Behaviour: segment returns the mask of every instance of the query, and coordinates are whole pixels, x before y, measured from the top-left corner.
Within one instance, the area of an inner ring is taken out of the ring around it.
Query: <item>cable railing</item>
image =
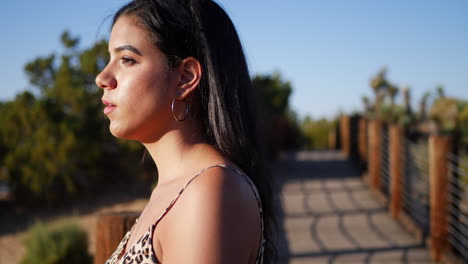
[[[368,135],[367,122],[365,119],[361,119],[359,122],[358,138],[359,150],[360,163],[360,167],[362,171],[366,171],[367,169],[368,155]]]
[[[431,251],[432,258],[437,261],[452,259],[455,254],[456,263],[468,263],[468,154],[446,154],[452,151],[456,153],[467,148],[460,145],[459,136],[456,131],[452,133],[441,133],[428,126],[415,126],[403,127],[396,125],[386,124],[380,120],[366,120],[366,125],[361,125],[357,135],[351,136],[363,140],[358,141],[361,159],[367,164],[367,170],[364,175],[371,189],[376,193],[378,197],[387,196],[389,211],[393,218],[400,221],[422,241],[426,241]]]
[[[386,196],[390,196],[390,169],[389,164],[390,166],[389,155],[389,133],[388,126],[383,126],[381,130],[382,145],[380,159],[381,157],[381,172],[380,174],[381,178],[381,182],[380,186],[381,190]]]
[[[404,167],[402,199],[403,210],[418,226],[421,229],[424,236],[428,235],[430,224],[429,188],[428,143],[427,137],[423,136],[411,141],[409,138],[405,138],[403,147],[404,155]]]
[[[450,172],[448,188],[448,240],[457,255],[459,255],[466,262],[468,262],[468,156],[459,156],[452,153],[448,153],[447,158]]]

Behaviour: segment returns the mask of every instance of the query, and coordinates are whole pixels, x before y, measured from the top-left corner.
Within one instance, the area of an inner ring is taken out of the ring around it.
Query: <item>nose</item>
[[[95,81],[97,85],[98,86],[103,89],[115,89],[117,84],[115,77],[106,67],[97,75]]]

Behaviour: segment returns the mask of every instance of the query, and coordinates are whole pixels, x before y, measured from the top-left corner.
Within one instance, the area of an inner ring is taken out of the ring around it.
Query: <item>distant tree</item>
[[[426,120],[427,120],[427,104],[429,99],[431,95],[432,94],[428,91],[424,93],[420,100],[419,105],[419,119],[423,121]]]
[[[442,85],[440,85],[436,87],[436,91],[439,98],[445,98],[445,93],[444,86]]]
[[[466,154],[464,155],[468,155],[468,100],[463,107],[462,107],[458,116],[458,126],[460,130],[460,152]]]
[[[459,98],[451,97],[447,97],[443,96],[436,99],[433,103],[430,108],[429,114],[429,118],[434,121],[436,126],[439,131],[446,132],[452,132],[458,130],[464,133],[468,132],[468,127],[462,126],[467,123],[468,120],[466,115],[468,112],[467,110],[468,106],[468,101],[465,101]],[[466,134],[465,137],[468,137]]]
[[[274,72],[273,74],[257,75],[252,78],[252,84],[257,92],[258,100],[260,103],[261,116],[264,121],[264,126],[263,133],[265,134],[269,153],[273,157],[283,150],[299,147],[301,143],[300,138],[300,129],[298,119],[296,114],[289,106],[289,99],[292,92],[292,87],[289,81],[283,80],[279,72]]]
[[[384,89],[387,85],[386,75],[387,71],[387,67],[383,67],[371,80],[370,83],[371,88],[373,89],[375,94],[378,94],[380,90]]]
[[[94,79],[109,58],[106,41],[100,41],[88,49],[82,51],[78,50],[79,38],[71,36],[68,32],[64,32],[60,38],[65,51],[62,55],[52,54],[45,57],[39,57],[26,64],[25,71],[32,86],[39,90],[37,97],[29,92],[19,93],[13,101],[5,102],[0,106],[0,139],[0,167],[0,178],[6,179],[11,186],[18,201],[25,203],[39,203],[53,205],[75,198],[94,190],[104,181],[105,177],[113,177],[112,182],[126,173],[137,172],[127,163],[134,159],[136,164],[139,158],[129,154],[130,150],[141,151],[142,147],[129,142],[123,143],[114,139],[108,131],[107,122],[103,114],[100,99],[101,90],[94,84]]]
[[[80,41],[78,37],[72,37],[68,31],[64,31],[61,35],[60,39],[64,47],[68,49],[72,49],[77,47]]]
[[[25,71],[29,78],[29,82],[34,86],[40,89],[42,93],[45,93],[50,87],[48,87],[52,84],[56,74],[55,71],[56,70],[53,64],[55,60],[55,53],[45,57],[39,57],[28,63],[25,67]]]
[[[370,101],[368,97],[369,96],[363,96],[362,99],[363,105],[364,103],[364,108],[366,113],[370,111],[371,111]]]
[[[292,92],[292,88],[289,81],[284,81],[281,76],[279,72],[275,72],[271,75],[257,75],[253,77],[252,81],[253,85],[259,94],[259,99],[267,115],[285,115],[288,109],[289,105],[289,98]]]
[[[412,114],[411,101],[411,97],[410,88],[411,87],[407,86],[403,88],[403,92],[404,102],[405,111],[406,115],[410,115]]]
[[[370,85],[374,93],[375,98],[374,101],[372,109],[371,114],[374,118],[379,118],[381,114],[381,109],[387,93],[387,89],[389,85],[389,83],[386,78],[387,69],[384,66],[375,76],[371,78],[370,83]]]
[[[307,149],[327,149],[328,147],[329,134],[333,126],[333,122],[331,122],[324,118],[316,120],[313,120],[310,116],[306,116],[302,123],[302,127],[304,135],[305,147]]]
[[[387,91],[390,97],[391,103],[391,104],[392,109],[395,105],[395,98],[397,95],[399,91],[399,88],[395,85],[388,83],[387,90]]]
[[[404,103],[404,105],[400,105],[396,103],[396,98],[400,92],[400,88],[387,79],[387,69],[384,67],[374,76],[370,79],[370,84],[375,96],[374,102],[371,107],[365,109],[366,117],[372,119],[376,119],[384,121],[388,123],[404,125],[409,125],[416,119],[412,112],[410,98],[410,91],[409,87],[402,88],[402,92]]]

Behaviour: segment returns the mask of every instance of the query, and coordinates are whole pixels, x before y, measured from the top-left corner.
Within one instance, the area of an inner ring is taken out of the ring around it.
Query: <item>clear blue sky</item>
[[[399,86],[410,85],[414,99],[418,99],[426,91],[440,84],[444,85],[447,94],[468,99],[468,0],[398,0],[386,1],[364,0],[306,0],[302,1],[266,0],[217,0],[231,16],[242,39],[252,74],[280,71],[285,79],[292,83],[294,91],[290,101],[292,106],[302,117],[307,114],[315,117],[326,116],[331,117],[340,110],[350,111],[362,108],[361,96],[372,94],[368,84],[371,76],[383,66],[388,68],[388,78]],[[66,29],[81,37],[81,47],[88,47],[100,36],[108,36],[108,23],[102,24],[106,17],[113,14],[126,0],[84,0],[80,1],[46,0],[39,1],[17,0],[2,3],[0,48],[2,52],[0,100],[12,99],[16,93],[29,87],[23,69],[26,62],[36,57],[60,51],[59,37],[61,32]]]

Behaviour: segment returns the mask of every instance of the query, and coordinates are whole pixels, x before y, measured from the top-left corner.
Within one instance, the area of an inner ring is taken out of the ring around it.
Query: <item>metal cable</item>
[[[381,189],[384,194],[388,196],[390,195],[390,186],[389,159],[389,136],[388,129],[389,128],[385,127],[381,130],[382,139],[381,160],[381,164],[382,164],[380,176],[382,184],[381,185]]]
[[[411,141],[409,138],[404,138],[403,155],[404,172],[402,197],[404,210],[422,230],[426,235],[429,231],[430,219],[429,193],[428,160],[428,143],[427,136],[423,136]]]
[[[468,225],[467,227],[468,219],[468,173],[464,166],[467,166],[467,163],[462,162],[463,160],[461,156],[448,152],[447,157],[449,172],[448,197],[448,206],[447,211],[449,212],[448,225],[449,242],[456,252],[468,263]]]

